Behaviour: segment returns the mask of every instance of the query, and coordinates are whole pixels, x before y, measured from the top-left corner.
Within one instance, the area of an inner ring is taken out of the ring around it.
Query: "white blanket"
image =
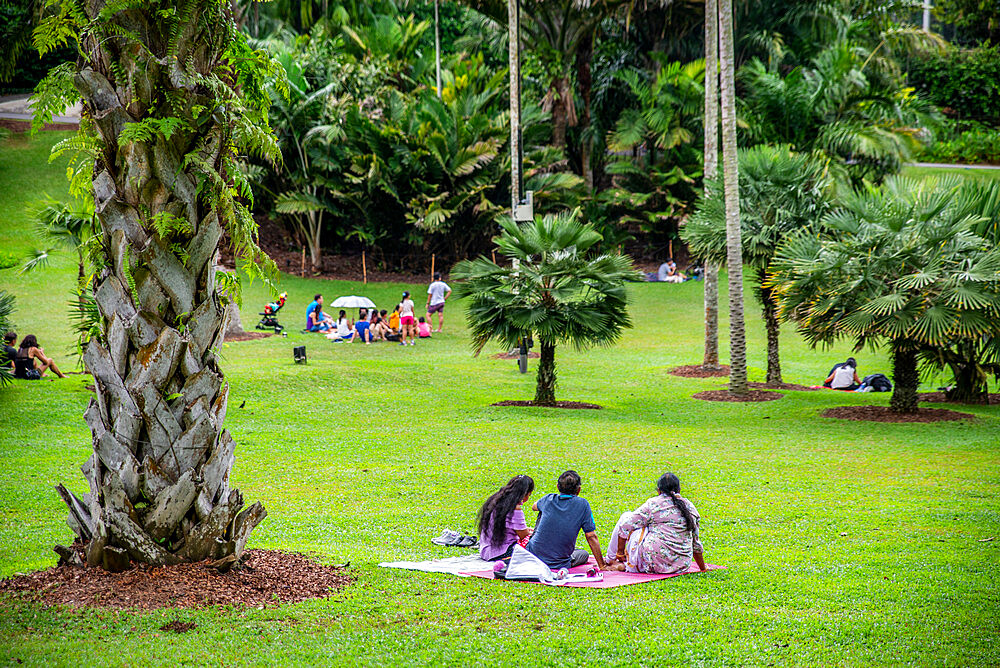
[[[483,571],[492,570],[494,562],[482,560],[477,553],[470,555],[423,561],[409,561],[383,562],[378,565],[387,568],[395,568],[428,572],[445,573],[466,577],[465,573],[476,571]]]

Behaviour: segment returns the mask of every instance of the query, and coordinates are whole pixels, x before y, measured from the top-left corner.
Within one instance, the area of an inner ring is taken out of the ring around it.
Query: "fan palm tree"
[[[592,226],[578,222],[579,210],[567,213],[541,216],[519,225],[509,220],[502,223],[502,233],[494,239],[499,252],[512,262],[511,266],[501,266],[483,257],[458,263],[451,274],[461,282],[456,288],[458,295],[469,298],[467,317],[472,334],[473,349],[477,355],[491,339],[512,348],[522,339],[532,337],[539,343],[540,357],[537,374],[535,404],[555,405],[556,372],[555,355],[557,344],[567,342],[579,349],[594,346],[610,346],[619,340],[624,329],[631,327],[625,282],[638,276],[629,258],[620,254],[595,254],[587,253],[602,239]]]
[[[739,168],[741,211],[741,237],[743,261],[752,271],[758,298],[762,306],[768,345],[766,380],[768,384],[782,384],[779,348],[780,325],[773,292],[766,282],[768,268],[778,248],[791,235],[816,223],[829,209],[827,193],[830,185],[824,170],[807,156],[792,153],[787,147],[759,146],[739,151]],[[702,201],[696,213],[687,220],[682,236],[693,253],[706,258],[707,265],[725,261],[727,253],[726,220],[723,187],[716,181],[709,181]]]
[[[826,234],[795,234],[776,254],[768,284],[776,292],[780,317],[793,322],[811,345],[828,344],[841,337],[853,339],[857,349],[886,343],[892,354],[894,389],[890,404],[894,412],[907,413],[917,411],[918,363],[919,355],[982,343],[1000,336],[1000,248],[974,231],[985,219],[971,211],[961,194],[961,179],[923,180],[889,177],[881,188],[871,186],[843,197],[841,207],[825,217]]]
[[[724,196],[726,217],[727,263],[730,317],[730,392],[738,396],[748,395],[743,293],[742,249],[736,123],[735,56],[734,52],[732,0],[718,0],[720,44],[720,78]]]
[[[10,317],[15,309],[15,296],[0,288],[0,336],[13,329],[12,323]],[[0,364],[0,387],[7,385],[13,378],[12,372],[8,364]]]
[[[36,231],[41,238],[54,241],[77,253],[78,269],[78,293],[82,295],[87,284],[86,265],[87,246],[100,231],[99,223],[94,213],[92,201],[82,209],[77,209],[52,199],[47,199],[39,204],[34,213]],[[36,250],[22,268],[21,272],[28,272],[45,265],[53,249]]]

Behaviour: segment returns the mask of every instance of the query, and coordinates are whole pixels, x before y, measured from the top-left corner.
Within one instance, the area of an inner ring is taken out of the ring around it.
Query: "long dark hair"
[[[694,527],[694,519],[686,503],[679,498],[680,486],[679,478],[674,474],[669,472],[664,474],[658,479],[657,487],[660,492],[670,497],[683,518],[685,523],[686,530],[692,531]]]
[[[38,347],[38,343],[35,335],[28,334],[24,337],[19,345],[19,349],[23,350],[27,350],[33,347]]]
[[[513,477],[502,487],[498,491],[488,498],[479,511],[477,521],[479,533],[484,534],[492,521],[492,529],[490,539],[493,547],[500,547],[506,534],[506,522],[510,515],[526,496],[533,492],[535,484],[530,476],[521,474]]]

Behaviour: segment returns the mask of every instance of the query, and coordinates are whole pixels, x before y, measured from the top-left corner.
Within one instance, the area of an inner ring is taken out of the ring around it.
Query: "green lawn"
[[[928,176],[938,176],[948,174],[959,174],[968,177],[976,178],[984,180],[995,180],[1000,179],[1000,169],[964,168],[933,167],[919,166],[905,166],[901,172],[906,176],[916,178],[924,178]]]
[[[386,305],[405,287],[285,278],[289,336],[227,345],[224,364],[232,389],[228,425],[239,445],[233,477],[249,501],[261,500],[270,512],[249,546],[313,552],[324,562],[352,561],[358,581],[332,598],[273,609],[141,612],[53,610],[10,599],[0,601],[0,663],[46,664],[629,665],[1000,665],[998,580],[1000,576],[1000,409],[964,407],[976,420],[926,425],[852,423],[819,418],[822,408],[848,404],[887,404],[888,396],[803,391],[763,405],[696,402],[691,394],[723,385],[721,379],[685,380],[666,374],[671,365],[700,361],[701,285],[640,285],[633,287],[636,327],[613,349],[577,353],[559,350],[560,398],[600,402],[601,412],[492,408],[491,401],[532,397],[533,375],[517,375],[514,362],[472,357],[456,306],[449,309],[448,333],[406,350],[394,345],[339,345],[295,333],[311,293],[363,293]],[[428,542],[445,527],[469,529],[484,497],[515,472],[533,475],[545,494],[565,467],[579,470],[604,543],[617,515],[645,501],[663,469],[674,470],[700,511],[707,558],[730,569],[614,590],[568,590],[379,569],[378,561],[457,554]],[[86,486],[78,469],[89,453],[89,436],[81,415],[89,396],[84,376],[18,385],[0,391],[0,577],[54,564],[53,544],[71,539],[54,485]],[[0,243],[21,252],[31,247],[22,205],[42,192],[64,192],[62,165],[43,166],[48,135],[29,144],[16,138],[0,147]],[[0,271],[0,287],[18,294],[20,332],[31,332],[71,367],[64,305],[74,280],[74,260],[65,254],[49,271],[26,278]],[[782,342],[786,381],[813,384],[850,349],[810,351],[790,329]],[[764,337],[754,302],[748,301],[751,378],[763,379]],[[247,289],[243,323],[251,327],[265,295],[259,283]],[[861,372],[888,371],[885,355],[861,352]],[[178,617],[199,626],[183,636],[159,632],[159,626]],[[293,365],[291,348],[308,346],[309,366]]]

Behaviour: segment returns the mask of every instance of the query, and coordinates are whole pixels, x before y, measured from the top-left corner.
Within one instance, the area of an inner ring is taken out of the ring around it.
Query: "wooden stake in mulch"
[[[673,259],[673,243],[671,238],[668,242],[668,256]]]
[[[435,254],[432,254],[431,270],[430,274],[432,281],[435,271]]]
[[[491,251],[491,252],[492,261],[495,265],[496,263],[495,251]]]
[[[304,278],[305,276],[305,247],[302,248],[301,259],[301,274]]]
[[[366,259],[366,253],[363,249],[362,254],[363,279],[363,283],[367,284],[367,280]]]

